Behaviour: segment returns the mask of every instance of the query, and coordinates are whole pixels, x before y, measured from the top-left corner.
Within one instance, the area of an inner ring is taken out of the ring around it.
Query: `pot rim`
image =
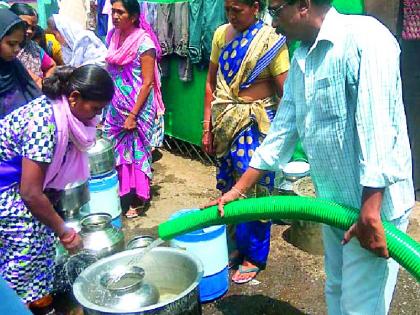
[[[80,221],[81,228],[82,232],[92,232],[96,231],[101,230],[106,227],[111,225],[112,220],[112,216],[108,213],[101,212],[97,213],[91,213],[83,217]],[[102,222],[92,222],[92,218],[95,218],[102,219]]]
[[[186,256],[193,260],[197,266],[197,274],[195,279],[189,287],[174,298],[155,304],[137,309],[130,310],[129,313],[141,313],[162,308],[186,296],[198,287],[200,281],[203,276],[204,272],[203,264],[197,256],[191,253],[188,253],[184,250],[167,247],[158,247],[151,250],[153,251],[172,252]],[[134,249],[129,251],[124,251],[119,253],[102,259],[86,268],[73,284],[73,293],[77,301],[85,308],[99,312],[102,312],[110,314],[120,314],[121,311],[110,309],[106,307],[96,305],[87,300],[81,293],[81,288],[82,282],[80,279],[84,272],[90,272],[90,270],[95,268],[98,263],[105,264],[110,261],[114,260],[116,256],[126,256],[131,255],[133,251],[137,251],[142,252],[142,249]]]
[[[151,241],[152,242],[156,240],[156,238],[150,235],[139,235],[134,237],[128,241],[126,246],[126,250],[130,250],[139,249],[137,248],[143,249],[148,246],[138,247],[131,247],[139,240],[146,239]]]

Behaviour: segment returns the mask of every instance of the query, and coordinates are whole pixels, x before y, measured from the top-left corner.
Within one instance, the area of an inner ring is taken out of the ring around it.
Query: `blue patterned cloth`
[[[258,21],[246,30],[233,39],[221,52],[219,59],[219,66],[221,70],[227,84],[230,84],[240,68],[243,61],[247,53],[249,47],[253,39],[258,32],[264,25],[262,21]]]
[[[216,180],[217,178],[217,184],[216,188],[224,193],[230,190],[232,187],[248,167],[254,152],[260,145],[263,141],[265,136],[259,131],[258,126],[255,120],[252,120],[252,124],[239,133],[234,139],[231,145],[228,154],[218,160]],[[264,187],[266,194],[270,194],[273,189],[275,173],[273,172],[267,172],[265,176],[263,176],[259,183],[259,186]],[[270,109],[266,111],[271,122],[275,115],[275,110]]]
[[[44,297],[52,291],[55,251],[55,240],[54,233],[47,227],[35,218],[25,205],[19,193],[19,182],[0,192],[0,274],[17,293],[26,304]],[[21,107],[0,120],[0,160],[9,161],[17,157],[23,157],[39,162],[50,163],[52,159],[55,145],[55,135],[56,127],[53,114],[52,106],[48,99],[43,96],[26,105]]]
[[[232,142],[231,148],[227,154],[218,160],[216,179],[217,179],[217,189],[223,192],[228,192],[246,170],[256,149],[263,141],[265,136],[259,131],[258,126],[255,119],[251,119],[252,124],[239,133]],[[271,222],[266,222],[254,221],[236,225],[235,239],[239,252],[249,261],[261,268],[264,268],[269,254]],[[266,196],[271,194],[274,184],[275,172],[267,172],[261,179],[259,183],[252,190],[248,192],[248,196]],[[271,109],[265,110],[271,122],[275,115],[275,110]]]

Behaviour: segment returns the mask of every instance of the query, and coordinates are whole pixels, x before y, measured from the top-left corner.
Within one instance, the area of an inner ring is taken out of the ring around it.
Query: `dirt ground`
[[[285,225],[274,225],[272,230],[271,249],[267,269],[259,274],[256,281],[243,285],[231,285],[229,291],[223,298],[203,306],[203,315],[227,315],[322,314],[326,314],[326,306],[324,300],[323,288],[325,277],[323,270],[323,257],[309,254],[292,245],[285,240],[289,226]],[[218,195],[215,189],[215,168],[203,165],[199,162],[181,157],[164,151],[162,159],[154,164],[155,174],[152,187],[154,196],[149,209],[145,214],[136,219],[124,220],[126,240],[130,240],[133,236],[148,234],[156,236],[158,224],[164,221],[173,213],[181,209],[199,207]],[[390,314],[394,315],[405,314],[420,314],[420,284],[403,269],[400,274]],[[420,242],[420,203],[417,204],[410,222],[409,232],[416,240]]]

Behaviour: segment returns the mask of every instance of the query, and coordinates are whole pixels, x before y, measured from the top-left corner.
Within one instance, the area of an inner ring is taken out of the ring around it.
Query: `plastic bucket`
[[[121,214],[115,218],[112,219],[111,224],[115,227],[121,229],[122,229],[123,226],[122,221],[122,216]]]
[[[208,302],[216,299],[222,296],[228,291],[229,287],[228,256],[228,252],[226,232],[226,225],[219,225],[198,230],[176,237],[170,241],[170,246],[183,249],[194,254],[202,261],[204,269],[204,275],[199,285],[200,297],[200,302]],[[199,211],[198,208],[178,211],[169,218],[172,219],[193,211]]]
[[[89,203],[89,213],[107,213],[111,215],[113,219],[117,219],[121,220],[121,207],[120,198],[118,193],[119,187],[117,172],[114,171],[105,176],[99,177],[92,177],[89,181],[90,200]]]

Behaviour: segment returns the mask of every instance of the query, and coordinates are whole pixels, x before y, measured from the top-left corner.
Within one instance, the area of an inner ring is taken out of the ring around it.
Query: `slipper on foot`
[[[243,284],[247,283],[256,278],[261,269],[255,266],[256,267],[250,267],[248,268],[241,265],[239,265],[239,269],[238,270],[232,277],[232,281],[237,284]],[[249,277],[244,279],[237,279],[233,278],[239,273],[239,275],[241,275],[251,273],[255,273],[255,275]]]
[[[139,216],[138,212],[138,208],[134,208],[130,207],[128,211],[125,213],[125,217],[129,219],[135,218]]]

